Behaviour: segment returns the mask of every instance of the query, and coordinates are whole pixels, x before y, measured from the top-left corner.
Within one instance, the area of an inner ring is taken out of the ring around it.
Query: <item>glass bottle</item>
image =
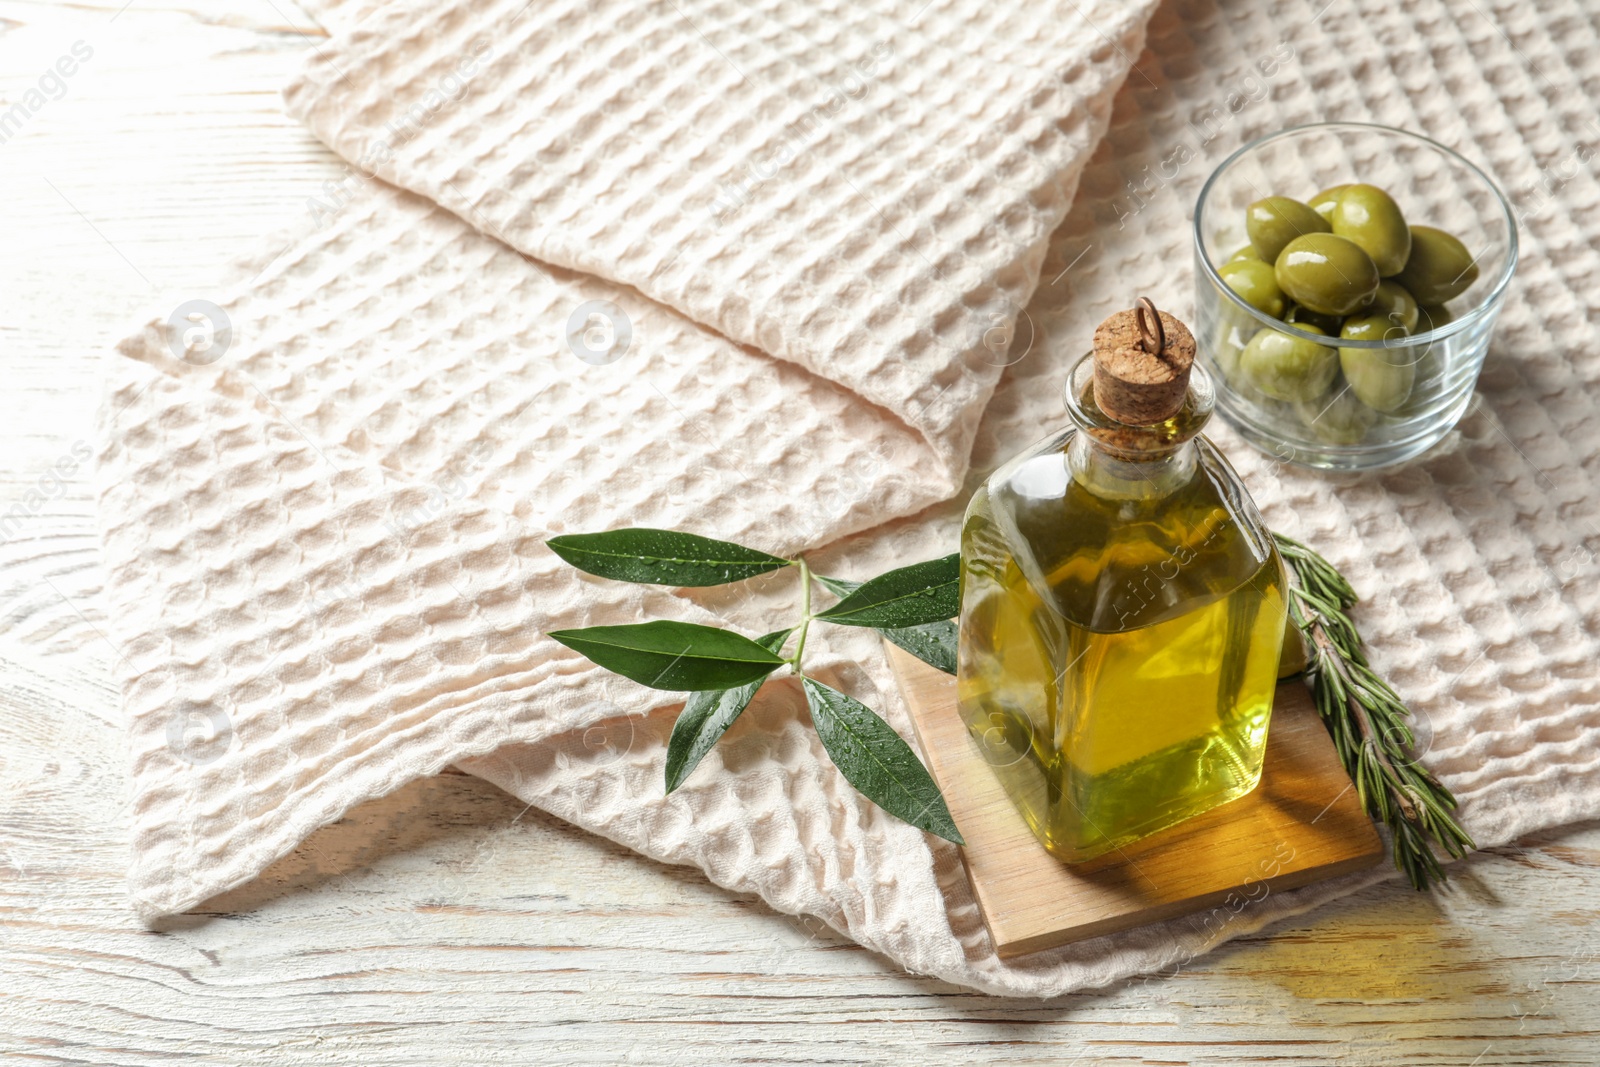
[[[998,468],[971,500],[963,525],[958,688],[960,713],[1015,805],[1045,847],[1067,862],[1087,860],[1245,795],[1259,783],[1286,615],[1284,574],[1271,536],[1235,471],[1200,431],[1212,414],[1214,394],[1204,369],[1193,366],[1194,341],[1184,324],[1141,300],[1141,308],[1112,315],[1096,330],[1094,351],[1077,362],[1069,376],[1065,401],[1073,424]]]

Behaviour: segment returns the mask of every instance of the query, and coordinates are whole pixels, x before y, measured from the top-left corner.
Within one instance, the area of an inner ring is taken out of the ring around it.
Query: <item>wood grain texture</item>
[[[212,294],[234,252],[291,222],[343,165],[282,114],[277,89],[321,31],[285,0],[0,1],[0,98],[9,104],[77,39],[96,54],[0,153],[5,224],[0,241],[0,515],[19,504],[27,516],[0,540],[0,1063],[26,1065],[187,1063],[343,1067],[389,1064],[825,1064],[987,1063],[1071,1065],[1583,1065],[1600,1060],[1600,826],[1554,831],[1458,865],[1451,891],[1423,897],[1391,882],[1224,948],[1170,973],[1051,1001],[998,1000],[904,973],[827,930],[710,886],[697,871],[663,867],[529,810],[481,780],[455,775],[418,782],[319,832],[256,882],[154,932],[137,925],[125,904],[125,780],[110,644],[104,639],[89,473],[48,474],[90,431],[104,350],[142,313]],[[1161,57],[1145,54],[1139,66],[1160,76]]]
[[[1045,850],[1025,823],[972,738],[958,711],[955,680],[885,641],[885,648],[927,763],[967,843],[961,852],[982,914],[1001,958],[1009,958],[1201,911],[1264,898],[1266,894],[1370,867],[1383,857],[1383,845],[1361,806],[1303,685],[1293,681],[1278,688],[1261,783],[1249,795],[1085,863],[1065,864]]]

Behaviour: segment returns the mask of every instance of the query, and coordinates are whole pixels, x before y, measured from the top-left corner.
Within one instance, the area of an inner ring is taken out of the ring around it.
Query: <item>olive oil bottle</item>
[[[1141,308],[1111,316],[1096,332],[1094,352],[1080,360],[1069,377],[1067,403],[1073,424],[1002,466],[973,497],[963,525],[958,687],[961,716],[1020,812],[1046,848],[1066,861],[1084,861],[1245,795],[1259,782],[1286,615],[1284,576],[1272,540],[1236,473],[1200,431],[1212,412],[1213,392],[1203,369],[1193,367],[1194,340],[1183,324],[1143,301]]]

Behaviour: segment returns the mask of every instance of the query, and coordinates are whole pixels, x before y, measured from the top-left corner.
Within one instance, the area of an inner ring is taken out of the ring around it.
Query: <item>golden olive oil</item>
[[[1259,782],[1285,621],[1283,572],[1270,538],[1237,476],[1199,430],[1210,413],[1209,385],[1201,376],[1176,414],[1130,435],[1097,407],[1089,376],[1080,372],[1070,407],[1079,426],[1048,440],[996,471],[969,504],[962,535],[962,597],[958,681],[960,713],[1027,823],[1050,851],[1068,861],[1086,860],[1244,795]]]

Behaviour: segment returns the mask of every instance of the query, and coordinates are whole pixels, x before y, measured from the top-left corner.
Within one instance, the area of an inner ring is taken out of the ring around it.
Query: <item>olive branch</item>
[[[1367,812],[1392,830],[1394,863],[1419,891],[1446,877],[1434,847],[1458,859],[1477,846],[1452,815],[1458,804],[1449,790],[1414,755],[1415,737],[1407,721],[1412,715],[1393,688],[1370,668],[1359,634],[1347,612],[1359,599],[1347,580],[1327,560],[1304,545],[1281,534],[1273,534],[1290,576],[1289,616],[1305,644],[1307,659],[1305,674],[1315,705]]]
[[[800,618],[795,625],[754,639],[715,627],[672,621],[554,631],[547,635],[601,666],[651,688],[689,693],[668,741],[665,791],[675,791],[745,709],[769,675],[784,665],[799,677],[819,740],[846,780],[877,806],[915,827],[964,845],[939,788],[909,745],[880,716],[859,701],[803,674],[803,652],[813,621],[870,628],[940,670],[955,674],[956,626],[952,620],[959,610],[959,555],[898,568],[862,584],[816,575],[803,558],[790,560],[727,542],[674,531],[633,528],[600,533],[557,536],[546,543],[565,562],[598,577],[647,584],[702,588],[732,583],[788,567],[798,567],[801,590]],[[841,598],[825,610],[813,611],[813,583]],[[791,635],[795,637],[792,653],[781,654]]]

